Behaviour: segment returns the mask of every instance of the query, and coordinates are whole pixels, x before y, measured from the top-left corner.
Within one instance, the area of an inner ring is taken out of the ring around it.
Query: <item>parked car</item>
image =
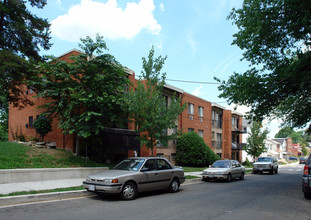
[[[306,157],[300,157],[299,160],[300,165],[301,164],[305,164],[308,158]]]
[[[120,194],[121,198],[125,200],[131,200],[135,198],[139,192],[149,191],[163,189],[168,189],[172,192],[176,192],[179,190],[180,184],[185,181],[184,172],[182,168],[175,168],[167,159],[156,157],[135,157],[131,158],[127,158],[121,162],[111,170],[89,175],[83,183],[84,188],[89,191],[99,194]]]
[[[290,155],[289,160],[298,160],[296,157],[292,156],[291,157]]]
[[[242,181],[244,178],[245,172],[245,168],[238,161],[234,160],[219,160],[214,162],[210,168],[205,169],[201,175],[202,175],[202,180],[207,181],[211,179],[225,179],[229,182],[236,178],[240,178]]]
[[[311,153],[307,160],[304,167],[302,179],[302,190],[306,199],[311,199]]]
[[[271,174],[273,174],[273,172],[278,173],[278,163],[276,157],[258,157],[257,161],[253,164],[253,173],[255,174],[259,172],[261,173],[265,171],[267,171]]]

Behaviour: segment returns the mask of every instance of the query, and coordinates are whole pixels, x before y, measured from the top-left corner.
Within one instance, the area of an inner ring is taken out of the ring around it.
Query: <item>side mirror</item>
[[[145,172],[149,170],[149,169],[145,167],[140,170],[141,172]]]

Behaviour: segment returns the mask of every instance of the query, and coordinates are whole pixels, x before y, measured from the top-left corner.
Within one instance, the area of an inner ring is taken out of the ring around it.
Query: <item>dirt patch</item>
[[[62,150],[55,149],[43,148],[31,147],[31,148],[27,153],[27,155],[31,158],[33,158],[43,154],[44,155],[49,155],[55,157],[56,159],[60,158],[64,158],[68,157],[68,153]]]

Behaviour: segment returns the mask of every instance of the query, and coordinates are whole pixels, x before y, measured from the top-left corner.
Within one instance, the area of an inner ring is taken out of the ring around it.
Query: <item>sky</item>
[[[243,51],[238,47],[232,44],[233,36],[238,30],[227,17],[233,8],[241,8],[243,0],[115,0],[48,0],[46,6],[42,9],[28,8],[39,17],[48,19],[51,24],[51,41],[53,45],[49,51],[41,51],[41,54],[59,56],[73,49],[79,49],[80,38],[90,37],[94,40],[97,33],[103,36],[109,50],[104,52],[111,54],[123,65],[134,71],[136,76],[141,75],[142,65],[142,57],[147,57],[150,50],[154,45],[156,56],[168,57],[161,72],[166,72],[166,82],[187,92],[210,102],[216,103],[230,109],[234,107],[228,106],[226,100],[218,97],[220,93],[217,88],[215,77],[226,81],[234,72],[242,73],[249,68],[249,63],[241,60]],[[275,120],[270,123],[265,122],[265,126],[270,130],[269,137],[273,137],[279,131],[279,123]],[[243,114],[248,109],[240,105],[236,111]],[[179,82],[173,80],[198,82],[199,83]]]

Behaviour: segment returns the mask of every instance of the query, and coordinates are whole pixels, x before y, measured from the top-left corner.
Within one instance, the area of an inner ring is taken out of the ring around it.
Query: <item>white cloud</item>
[[[202,94],[201,90],[203,87],[203,85],[201,85],[195,89],[191,94],[197,96],[201,95]]]
[[[161,3],[159,7],[161,12],[164,12],[165,8],[163,3]]]
[[[130,39],[136,36],[144,29],[155,35],[160,34],[161,27],[157,22],[157,21],[154,17],[153,12],[155,8],[153,0],[142,0],[138,3],[127,3],[126,7],[124,10],[118,6],[116,0],[110,0],[106,3],[102,3],[91,0],[81,0],[81,3],[77,5],[71,6],[67,13],[58,17],[51,22],[51,31],[53,35],[61,39],[73,42],[77,42],[81,37],[83,38],[87,36],[94,37],[98,33],[108,39],[114,40],[122,38],[125,39]]]

